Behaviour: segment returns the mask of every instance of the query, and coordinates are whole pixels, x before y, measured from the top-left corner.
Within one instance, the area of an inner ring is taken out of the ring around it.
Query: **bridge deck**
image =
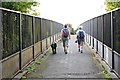
[[[42,73],[38,73],[41,72],[38,70],[40,70],[38,67],[36,71],[31,74],[29,74],[28,78],[101,78],[105,75],[101,74],[98,74],[103,70],[100,66],[100,64],[95,58],[93,54],[89,48],[85,45],[84,48],[83,53],[78,52],[77,44],[75,42],[75,36],[71,36],[71,40],[69,42],[69,50],[68,54],[65,54],[63,51],[62,43],[59,43],[57,49],[57,54],[53,55],[52,53],[48,58],[47,61],[47,65],[43,72]]]

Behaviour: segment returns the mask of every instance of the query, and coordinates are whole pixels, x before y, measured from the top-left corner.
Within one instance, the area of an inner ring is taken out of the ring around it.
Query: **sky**
[[[63,24],[69,23],[73,25],[71,26],[75,29],[82,23],[85,21],[86,21],[92,18],[100,15],[101,14],[105,13],[105,9],[104,2],[106,0],[39,0],[40,4],[39,8],[38,9],[40,13],[40,17],[43,18],[51,20],[56,21]]]

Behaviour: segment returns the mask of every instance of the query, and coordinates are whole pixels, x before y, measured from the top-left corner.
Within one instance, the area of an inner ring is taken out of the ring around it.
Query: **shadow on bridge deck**
[[[71,36],[71,40],[69,42],[69,50],[68,54],[65,54],[63,51],[62,43],[60,41],[58,44],[57,50],[57,54],[53,55],[55,54],[50,54],[48,58],[46,59],[45,63],[46,63],[44,67],[45,67],[43,71],[41,73],[40,68],[42,67],[38,66],[35,71],[27,75],[27,78],[105,78],[104,70],[101,66],[101,64],[95,57],[95,56],[89,48],[85,45],[84,48],[83,53],[78,52],[77,44],[75,42],[75,36]]]

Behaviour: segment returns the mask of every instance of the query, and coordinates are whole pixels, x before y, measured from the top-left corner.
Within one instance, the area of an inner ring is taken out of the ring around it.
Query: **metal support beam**
[[[32,45],[33,49],[33,60],[35,60],[34,51],[35,38],[34,34],[35,35],[34,31],[35,29],[35,19],[36,18],[32,17],[32,41],[33,47]]]
[[[22,33],[21,20],[21,13],[19,13],[19,51],[20,49],[19,57],[19,70],[23,69],[22,68],[22,61],[21,57],[22,49]]]
[[[114,34],[113,36],[114,32],[113,27],[116,27],[114,25],[116,24],[112,22],[114,22],[115,22],[115,18],[113,12],[111,12],[111,43],[112,55],[112,67],[111,71],[113,71],[114,67],[114,51],[113,53],[114,47],[114,38],[113,40],[114,36]],[[114,20],[114,21],[113,21],[113,20]]]

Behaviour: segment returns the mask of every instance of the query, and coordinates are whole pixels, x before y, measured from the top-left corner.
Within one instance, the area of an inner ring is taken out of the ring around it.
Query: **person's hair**
[[[83,28],[80,27],[79,29],[81,30]]]
[[[63,26],[66,28],[67,28],[67,25]]]

